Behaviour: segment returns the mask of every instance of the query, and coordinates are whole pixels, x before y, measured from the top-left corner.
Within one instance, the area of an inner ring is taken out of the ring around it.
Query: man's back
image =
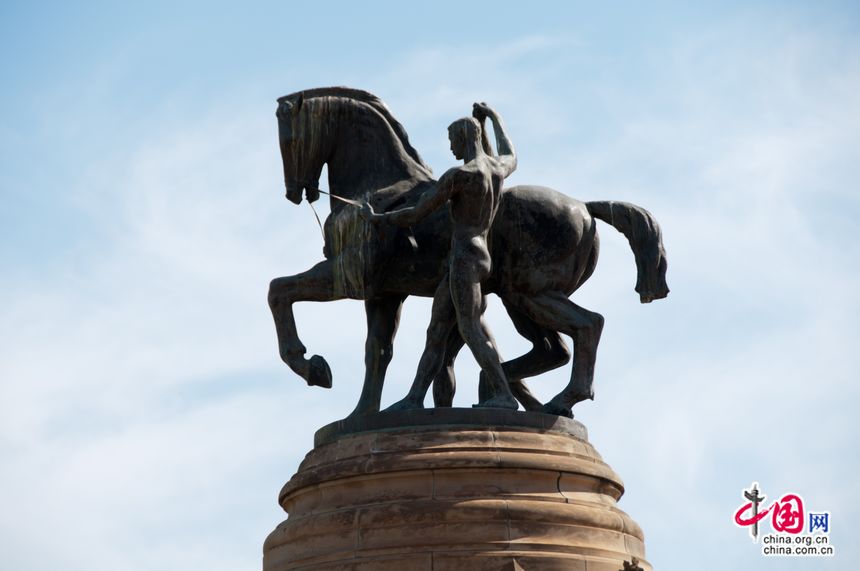
[[[464,165],[450,169],[440,182],[453,185],[449,206],[453,222],[454,239],[463,238],[468,239],[477,236],[486,237],[500,202],[503,178],[493,158],[485,155],[480,155]]]

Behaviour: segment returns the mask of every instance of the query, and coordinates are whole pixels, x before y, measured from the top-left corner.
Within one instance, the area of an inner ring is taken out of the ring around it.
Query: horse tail
[[[586,203],[586,207],[591,215],[611,225],[626,237],[634,254],[637,267],[637,283],[635,289],[640,295],[640,302],[646,303],[667,297],[669,290],[665,277],[667,266],[666,255],[662,241],[662,232],[655,218],[646,210],[631,203],[612,201],[595,201]]]

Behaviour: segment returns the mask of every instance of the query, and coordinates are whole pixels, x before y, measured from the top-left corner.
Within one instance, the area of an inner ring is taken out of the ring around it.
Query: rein
[[[310,189],[329,196],[345,203],[359,208],[363,207],[362,203],[358,201],[339,196],[335,194],[317,188],[315,189]],[[414,251],[418,250],[418,244],[410,225],[407,230],[407,238]],[[324,241],[325,241],[325,235],[320,218],[312,202],[308,201],[309,206],[310,205],[319,227]]]
[[[357,201],[351,200],[317,188],[312,188],[308,190],[313,190],[319,193],[325,194],[343,202],[361,208],[362,204]],[[308,200],[308,203],[312,210],[321,232],[324,242],[325,240],[325,234],[321,220],[312,202]]]
[[[345,198],[329,192],[324,191],[320,189],[311,189],[320,193],[325,194],[343,202],[354,206],[360,208],[363,206],[360,202],[350,199]]]

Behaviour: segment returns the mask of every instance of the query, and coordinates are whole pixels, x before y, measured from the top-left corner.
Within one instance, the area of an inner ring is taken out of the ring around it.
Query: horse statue
[[[403,302],[408,295],[431,297],[444,274],[451,240],[451,221],[443,208],[409,229],[366,222],[350,202],[367,201],[379,212],[411,205],[435,182],[430,169],[409,142],[405,130],[379,98],[367,92],[342,86],[301,91],[278,99],[277,117],[287,199],[296,204],[319,199],[319,180],[323,166],[327,164],[331,212],[325,223],[324,260],[301,274],[273,279],[267,298],[274,317],[281,359],[310,385],[331,387],[332,373],[325,359],[317,354],[308,359],[296,327],[292,304],[304,301],[324,302],[347,298],[364,300],[367,318],[364,383],[359,401],[350,416],[377,412]],[[626,236],[634,253],[638,272],[636,289],[643,304],[668,296],[665,276],[667,266],[660,228],[650,212],[632,204],[612,201],[582,202],[543,186],[517,186],[505,189],[488,240],[492,261],[491,276],[481,285],[484,292],[498,295],[518,332],[533,344],[530,352],[501,364],[514,395],[526,409],[571,417],[573,404],[593,397],[594,360],[604,321],[602,315],[582,308],[567,298],[593,274],[599,247],[595,218],[608,223]],[[569,384],[545,405],[532,395],[522,380],[565,365],[572,358],[561,334],[572,337],[574,364]],[[454,327],[446,345],[445,365],[434,380],[434,405],[451,406],[455,385],[453,362],[464,342]]]

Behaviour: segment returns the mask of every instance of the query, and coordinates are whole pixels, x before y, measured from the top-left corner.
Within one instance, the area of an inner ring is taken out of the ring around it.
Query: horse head
[[[321,148],[323,141],[319,133],[321,126],[317,117],[306,109],[303,92],[279,98],[276,116],[278,120],[279,142],[283,165],[287,199],[296,204],[300,204],[303,190],[309,202],[315,202],[319,197],[319,178],[326,159],[325,150]]]
[[[389,185],[406,178],[429,179],[433,174],[409,142],[405,130],[376,96],[364,91],[342,87],[331,87],[306,90],[279,98],[276,116],[278,120],[280,144],[287,198],[298,205],[302,201],[302,191],[311,203],[319,198],[319,179],[323,166],[328,164],[330,190],[345,197],[354,197]]]

